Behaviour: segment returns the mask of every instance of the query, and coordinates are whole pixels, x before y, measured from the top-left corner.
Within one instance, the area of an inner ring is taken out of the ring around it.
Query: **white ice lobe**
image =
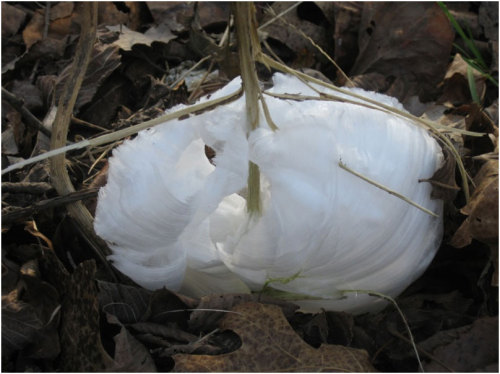
[[[375,307],[379,300],[365,295],[352,295],[342,299],[340,291],[356,289],[372,290],[392,296],[398,295],[427,268],[440,244],[443,220],[431,216],[340,168],[338,162],[396,191],[438,215],[442,214],[442,201],[430,199],[431,185],[418,179],[430,178],[442,163],[442,153],[436,141],[418,126],[398,117],[354,104],[317,100],[294,101],[265,96],[272,118],[280,130],[270,130],[261,111],[260,128],[247,135],[245,128],[245,97],[188,119],[171,121],[141,133],[115,150],[110,162],[108,184],[100,191],[95,222],[96,233],[109,242],[113,253],[110,257],[116,267],[139,284],[149,289],[165,287],[197,296],[214,293],[259,291],[268,279],[297,277],[288,282],[275,282],[270,285],[275,289],[308,296],[297,303],[307,310],[327,309],[358,312]],[[249,219],[244,195],[249,160],[257,164],[261,170],[263,209],[262,217]],[[294,77],[276,73],[270,92],[319,96],[315,92]],[[396,99],[359,89],[349,90],[402,110]],[[211,100],[239,90],[241,82],[239,77],[211,96]],[[216,150],[215,167],[210,163],[204,153],[205,143]],[[318,86],[321,91],[339,95]]]

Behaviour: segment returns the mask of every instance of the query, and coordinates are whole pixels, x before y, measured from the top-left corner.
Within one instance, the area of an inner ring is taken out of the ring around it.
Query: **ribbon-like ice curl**
[[[395,297],[424,272],[436,253],[442,237],[442,219],[434,217],[372,185],[340,167],[340,163],[404,196],[440,216],[443,202],[430,199],[431,185],[418,180],[430,178],[443,162],[442,152],[436,141],[423,129],[409,121],[388,113],[350,103],[314,100],[295,101],[266,96],[266,103],[278,131],[271,130],[261,110],[260,127],[246,136],[244,97],[208,112],[185,119],[172,121],[142,132],[134,139],[117,148],[109,161],[108,184],[100,190],[95,220],[95,231],[111,245],[113,266],[147,289],[166,287],[193,296],[217,293],[260,291],[265,284],[292,297],[303,309],[312,311],[320,309],[359,312],[376,309],[384,301],[362,294],[343,294],[343,290],[364,289]],[[249,215],[246,211],[245,191],[249,160],[258,165],[261,172],[262,215]],[[274,74],[274,87],[268,92],[319,96],[316,92],[293,76]],[[402,110],[401,104],[395,98],[359,89],[349,89],[356,93]],[[242,81],[238,77],[210,98],[221,97],[239,89]],[[205,155],[205,144],[217,151],[212,165]],[[318,90],[333,94],[329,90],[316,86]]]

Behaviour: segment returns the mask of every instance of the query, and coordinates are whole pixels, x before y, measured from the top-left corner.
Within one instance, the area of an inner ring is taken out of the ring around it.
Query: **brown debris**
[[[221,322],[219,328],[223,330],[232,330],[241,338],[242,344],[240,348],[233,352],[218,356],[198,355],[174,355],[175,365],[175,371],[184,372],[282,372],[325,371],[329,372],[348,371],[356,372],[375,371],[368,360],[368,356],[365,351],[334,345],[323,345],[317,349],[313,348],[303,341],[293,330],[283,315],[281,309],[276,306],[260,304],[251,302],[238,305],[229,312]]]

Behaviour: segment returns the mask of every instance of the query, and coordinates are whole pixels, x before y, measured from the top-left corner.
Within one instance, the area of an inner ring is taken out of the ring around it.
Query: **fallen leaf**
[[[46,251],[42,260],[42,272],[47,280],[61,291],[62,306],[60,330],[61,352],[59,357],[60,363],[59,370],[66,372],[95,372],[113,368],[116,364],[103,347],[100,336],[99,312],[96,287],[94,281],[96,266],[95,262],[90,260],[79,264],[71,276],[66,270],[53,251]]]
[[[249,302],[259,302],[267,304],[272,304],[281,307],[286,318],[290,318],[299,307],[294,304],[285,301],[273,299],[267,296],[255,294],[223,294],[221,295],[208,295],[201,298],[195,310],[190,314],[189,325],[190,329],[194,330],[211,331],[216,328],[221,318],[225,316],[225,311],[231,310],[237,305]]]
[[[80,108],[91,101],[95,94],[102,84],[121,64],[121,57],[116,46],[99,44],[94,48],[90,62],[75,105],[75,113]],[[72,66],[70,63],[60,74],[56,82],[56,101],[57,103],[66,81],[70,73]]]
[[[129,17],[126,13],[119,10],[116,5],[112,2],[98,2],[98,17],[99,21],[97,22],[101,25],[105,24],[106,25],[114,25],[127,24]]]
[[[322,345],[317,349],[310,346],[301,339],[293,330],[284,316],[280,308],[276,306],[249,302],[237,306],[223,318],[219,326],[220,330],[232,330],[240,337],[242,344],[240,348],[233,352],[217,356],[199,355],[174,355],[175,365],[174,370],[180,372],[268,372],[341,371],[361,372],[366,371],[376,371],[370,364],[368,355],[365,351],[334,345]]]
[[[40,279],[36,260],[30,260],[17,270],[18,280],[17,284],[10,283],[11,289],[5,289],[2,284],[2,346],[4,350],[3,354],[7,355],[22,350],[25,356],[36,359],[54,359],[60,352],[59,337],[57,328],[59,323],[60,309],[59,295],[54,287]],[[5,273],[12,278],[14,269],[10,266]],[[6,281],[2,270],[2,283]],[[1,265],[4,269],[4,259]]]
[[[98,280],[97,283],[99,291],[98,296],[100,307],[104,312],[114,316],[123,324],[129,324],[141,321],[147,312],[151,295],[151,291],[146,290],[142,288],[120,284],[102,281]]]
[[[332,39],[335,43],[334,48],[334,61],[345,71],[350,70],[354,63],[358,53],[358,31],[363,4],[358,2],[316,2],[317,6],[321,9],[328,20],[334,26],[334,30]]]
[[[314,67],[315,60],[315,56],[321,56],[317,48],[307,38],[303,36],[304,34],[311,39],[324,50],[329,51],[332,49],[322,27],[306,19],[299,17],[298,8],[291,10],[275,21],[262,29],[265,33],[272,48],[279,42],[284,47],[284,52],[290,56],[281,55],[284,60],[288,58],[292,60],[290,65],[297,68]],[[290,2],[275,2],[260,23],[263,24],[289,8],[294,4]],[[293,53],[286,53],[286,48]],[[280,55],[278,48],[276,52]]]
[[[148,322],[140,322],[130,325],[129,327],[138,333],[149,334],[160,338],[172,340],[179,342],[191,343],[199,339],[198,335],[194,335],[184,331],[176,326],[160,324]]]
[[[442,103],[451,107],[461,104],[470,103],[472,99],[470,91],[470,86],[467,78],[469,66],[459,53],[457,53],[454,58],[445,75],[443,83],[443,93],[437,101],[438,105]],[[474,78],[477,93],[480,98],[484,97],[486,89],[486,79],[480,72],[475,69],[472,69],[472,73]]]
[[[146,4],[154,20],[156,25],[166,24],[171,30],[178,34],[188,31],[190,21],[193,16],[193,4],[186,2],[168,2],[148,1]],[[201,6],[203,2],[198,5]]]
[[[167,43],[171,40],[177,38],[170,31],[162,30],[166,33],[161,35],[152,31],[152,36],[151,36],[131,30],[122,24],[117,26],[106,26],[107,30],[119,33],[119,38],[112,44],[117,46],[125,51],[131,51],[133,46],[137,44],[143,44],[149,46],[154,42],[160,42]]]
[[[9,294],[2,297],[2,347],[5,349],[4,354],[8,355],[24,348],[33,341],[36,334],[43,326],[43,322],[38,318],[34,307],[22,301],[18,300],[19,294],[18,290],[14,290]]]
[[[498,160],[491,160],[484,164],[474,179],[477,186],[472,195],[469,202],[465,207],[461,209],[462,213],[468,216],[459,228],[453,237],[450,244],[457,248],[461,248],[471,243],[473,238],[487,244],[494,245],[498,242],[498,185],[499,181],[498,176]]]
[[[149,306],[149,316],[148,321],[158,323],[168,324],[169,323],[177,323],[181,326],[187,320],[189,309],[196,308],[197,300],[191,298],[174,292],[164,288],[155,291],[152,293]]]
[[[444,162],[442,166],[436,171],[430,179],[420,180],[418,182],[429,182],[432,186],[431,198],[435,199],[441,199],[444,201],[453,201],[460,189],[457,185],[455,176],[456,164],[456,160],[450,150],[446,148],[443,148]]]
[[[417,2],[387,3],[368,3],[364,3],[359,33],[359,54],[351,71],[352,76],[378,73],[388,79],[392,79],[391,87],[385,92],[403,101],[408,96],[418,95],[425,102],[423,95],[427,97],[436,92],[436,86],[441,81],[446,70],[449,56],[454,38],[454,33],[447,18],[437,4]]]
[[[72,27],[72,23],[74,4],[71,2],[62,2],[51,7],[50,8],[50,22],[48,32],[48,36],[58,39],[64,38],[69,34]],[[23,31],[23,38],[27,48],[28,49],[37,42],[42,40],[45,24],[45,13],[46,9],[40,9],[36,11],[28,24]]]
[[[11,155],[15,155],[19,153],[19,149],[16,142],[16,139],[13,127],[14,126],[8,125],[5,131],[2,132],[1,137],[2,140],[1,145],[1,150],[2,154]]]
[[[1,7],[2,19],[1,26],[2,34],[2,38],[11,36],[16,34],[23,23],[26,17],[26,12],[11,5],[5,2],[2,2]]]
[[[442,331],[423,342],[418,343],[420,348],[432,352],[432,356],[456,372],[498,372],[498,317],[482,317],[470,325],[454,329]],[[443,372],[443,367],[434,360],[424,365],[425,372]]]
[[[11,92],[18,98],[22,100],[25,107],[32,112],[36,112],[40,110],[43,104],[41,91],[34,85],[28,81],[22,81],[14,80],[12,85]]]
[[[114,324],[120,326],[120,332],[113,337],[115,344],[115,348],[114,357],[115,365],[110,369],[115,372],[156,372],[156,366],[147,348],[134,337],[118,320],[114,315],[107,314],[108,323]]]
[[[480,3],[478,19],[480,26],[482,26],[485,35],[488,40],[498,41],[498,34],[499,8],[498,3],[494,2],[484,2]]]

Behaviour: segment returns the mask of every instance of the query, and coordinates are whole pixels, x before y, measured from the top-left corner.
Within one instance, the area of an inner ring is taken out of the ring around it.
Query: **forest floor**
[[[120,141],[66,153],[64,161],[76,191],[60,195],[54,184],[48,159],[2,174],[2,371],[361,371],[418,372],[419,362],[405,323],[410,327],[424,371],[498,372],[498,2],[465,2],[448,4],[454,25],[437,3],[363,3],[303,2],[262,29],[263,51],[274,54],[289,66],[343,86],[349,78],[356,86],[397,97],[409,112],[454,128],[480,133],[484,136],[450,135],[470,177],[471,196],[468,203],[453,163],[445,176],[452,187],[441,191],[445,206],[443,242],[431,266],[396,301],[406,320],[392,304],[379,313],[354,316],[342,312],[300,313],[292,303],[251,295],[218,295],[195,299],[166,290],[150,292],[132,283],[108,264],[102,250],[68,212],[68,206],[79,200],[93,215],[98,188],[106,182],[107,159]],[[228,47],[219,45],[228,24],[230,9],[228,3],[154,2],[99,2],[97,35],[89,64],[71,117],[67,142],[76,142],[114,132],[154,118],[178,103],[190,103],[223,86],[240,72],[232,27]],[[82,22],[83,3],[2,2],[2,169],[49,150],[52,126],[77,48]],[[294,3],[257,3],[258,23],[263,25]],[[340,66],[346,77],[318,50],[318,45]],[[261,79],[269,79],[270,73],[261,67]],[[238,317],[245,313],[252,323]],[[210,309],[237,313],[206,312]]]

